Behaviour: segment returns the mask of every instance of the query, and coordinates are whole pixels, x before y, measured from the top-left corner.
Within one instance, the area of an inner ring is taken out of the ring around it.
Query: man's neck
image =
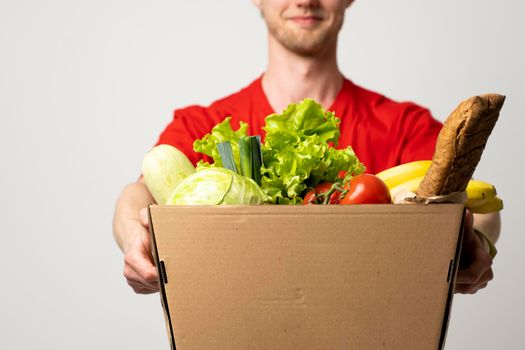
[[[321,54],[314,57],[304,57],[291,52],[270,36],[269,41],[269,65],[262,79],[263,89],[273,110],[278,113],[285,109],[289,104],[298,102],[305,98],[311,98],[317,101],[325,108],[329,108],[333,103],[343,83],[343,77],[337,66],[336,55],[336,43]]]

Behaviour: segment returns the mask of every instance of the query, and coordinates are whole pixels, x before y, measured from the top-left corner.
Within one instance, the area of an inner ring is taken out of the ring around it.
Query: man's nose
[[[316,8],[320,6],[320,0],[296,0],[295,3],[296,6],[300,8],[304,8],[308,9],[309,8]]]

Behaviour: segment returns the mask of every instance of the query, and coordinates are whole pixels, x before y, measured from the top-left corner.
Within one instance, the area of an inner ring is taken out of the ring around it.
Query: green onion
[[[239,139],[239,143],[240,161],[241,175],[246,176],[244,177],[252,178],[252,171],[251,148],[251,144],[248,137],[242,137]]]
[[[223,166],[223,167],[233,171],[238,174],[239,172],[237,169],[233,155],[233,153],[231,145],[229,141],[226,141],[221,143],[217,144],[217,146]]]
[[[234,159],[231,145],[229,141],[227,141],[217,144],[218,149],[223,166],[223,167],[231,170],[241,175],[254,180],[259,185],[261,185],[261,168],[263,164],[262,158],[261,137],[259,135],[255,136],[243,137],[239,139],[238,144],[239,145],[240,171],[238,170]]]
[[[252,179],[259,185],[261,185],[261,168],[263,164],[261,144],[261,137],[258,135],[250,137],[252,157]]]
[[[261,139],[259,135],[256,136],[242,137],[239,141],[240,159],[241,175],[252,179],[259,185],[261,185],[261,174],[260,170],[262,165],[263,165],[262,160]]]

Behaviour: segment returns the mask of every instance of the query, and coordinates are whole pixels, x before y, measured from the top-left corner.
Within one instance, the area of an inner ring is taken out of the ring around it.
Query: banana
[[[497,193],[495,188],[492,184],[479,180],[470,180],[466,190],[468,199],[465,205],[467,208],[471,208],[479,206],[483,204],[489,200],[495,197]]]
[[[491,199],[490,199],[483,204],[470,208],[469,209],[474,213],[481,214],[485,214],[495,212],[502,210],[504,206],[503,203],[502,199],[497,196],[495,196]]]
[[[420,184],[424,177],[424,175],[422,176],[416,177],[411,179],[396,186],[390,189],[390,192],[393,200],[396,193],[400,192],[401,190],[405,190],[411,192],[416,192],[419,187]]]
[[[479,213],[487,213],[501,210],[503,207],[503,201],[498,197],[494,185],[480,180],[470,180],[466,189],[467,197],[467,201],[464,206],[472,210],[472,212]],[[390,188],[390,192],[393,200],[395,195],[402,190],[412,192],[416,192],[425,175],[412,178],[394,187]]]
[[[425,175],[432,162],[431,160],[424,160],[420,161],[416,161],[399,165],[385,170],[381,172],[376,174],[380,179],[384,181],[388,188],[391,190],[397,186],[415,178],[420,177]]]

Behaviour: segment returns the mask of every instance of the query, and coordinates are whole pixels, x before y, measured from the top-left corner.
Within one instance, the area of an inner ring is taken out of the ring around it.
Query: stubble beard
[[[322,54],[323,53],[336,42],[338,33],[342,26],[342,22],[334,27],[321,27],[313,29],[309,31],[306,30],[299,32],[285,26],[280,26],[274,23],[270,20],[265,19],[269,31],[271,36],[284,47],[288,50],[300,56],[307,57],[314,57]]]

